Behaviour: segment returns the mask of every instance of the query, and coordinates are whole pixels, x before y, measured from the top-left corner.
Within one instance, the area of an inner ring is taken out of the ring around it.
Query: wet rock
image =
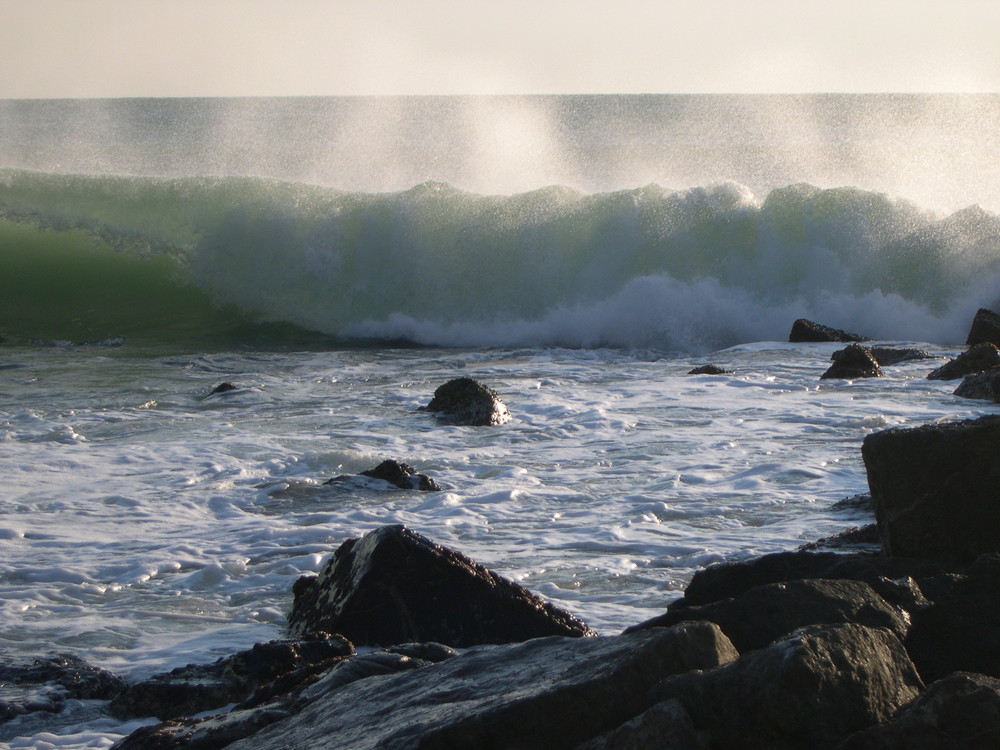
[[[656,629],[628,635],[580,639],[553,637],[536,639],[518,644],[477,648],[442,663],[411,672],[357,682],[327,690],[321,681],[309,689],[308,704],[301,712],[233,745],[232,750],[260,750],[282,747],[321,750],[448,748],[566,750],[620,726],[649,708],[648,691],[665,677],[695,669],[708,669],[736,658],[736,651],[715,626],[705,623],[689,623],[666,629]]]
[[[988,416],[975,420],[931,424],[913,428],[894,428],[868,435],[863,442],[862,451],[884,551],[892,556],[929,558],[968,563],[980,554],[1000,551],[1000,501],[996,490],[1000,475],[1000,416]]]
[[[208,395],[214,395],[236,390],[238,390],[237,386],[230,382],[223,382],[214,388]]]
[[[933,358],[933,355],[923,349],[907,347],[881,346],[873,346],[868,349],[881,368],[901,363],[902,362],[929,359]]]
[[[814,579],[774,583],[750,589],[735,597],[704,605],[672,608],[662,615],[630,628],[626,632],[645,628],[669,626],[683,621],[705,620],[716,623],[741,653],[762,648],[797,629],[809,625],[848,623],[887,628],[900,638],[905,636],[908,624],[899,610],[891,606],[864,581]]]
[[[326,562],[318,577],[301,577],[294,587],[294,602],[288,618],[288,631],[293,635],[316,630],[342,633],[358,645],[388,645],[406,642],[433,641],[460,648],[478,644],[515,642],[548,635],[587,636],[595,633],[577,618],[534,595],[525,588],[494,573],[459,552],[439,545],[401,525],[382,527],[360,539],[347,540]]]
[[[993,343],[981,343],[975,345],[961,355],[929,373],[926,379],[939,380],[952,380],[962,378],[968,375],[982,372],[1000,365],[1000,351]]]
[[[820,377],[824,379],[850,379],[874,377],[882,377],[882,372],[879,365],[868,348],[858,344],[852,344],[846,348],[832,354],[833,365]]]
[[[194,718],[180,717],[137,730],[115,746],[115,750],[161,750],[184,748],[188,750],[215,750],[250,736],[266,727],[295,715],[311,700],[306,691],[327,692],[372,677],[381,677],[428,666],[433,662],[386,651],[377,651],[340,658],[324,666],[322,677],[298,681],[293,685],[270,684],[231,710],[207,717]],[[447,658],[438,653],[439,660]]]
[[[993,401],[1000,401],[1000,367],[995,367],[983,372],[965,376],[963,382],[954,390],[954,395],[966,398]]]
[[[89,664],[72,655],[66,654],[34,659],[29,664],[0,666],[0,685],[4,688],[0,697],[0,724],[16,717],[34,713],[57,714],[63,710],[67,700],[101,699],[108,700],[125,688],[125,683],[121,678],[107,671]]]
[[[802,342],[859,342],[868,341],[869,339],[858,334],[836,329],[805,319],[799,319],[794,322],[789,335],[789,342],[795,343]]]
[[[452,380],[437,388],[429,405],[420,409],[435,413],[442,421],[452,424],[476,426],[498,425],[510,422],[511,416],[507,407],[495,391],[472,378],[465,377]]]
[[[847,529],[837,534],[802,545],[799,549],[805,550],[824,549],[841,549],[858,548],[876,552],[881,548],[881,540],[877,525],[873,523]]]
[[[705,374],[710,375],[732,374],[732,372],[714,364],[707,364],[692,369],[686,374],[693,375],[701,375]]]
[[[1000,746],[1000,680],[978,674],[960,672],[951,675],[928,686],[925,692],[899,710],[898,714],[888,722],[856,733],[839,746],[838,750],[939,750],[950,748],[957,750],[994,750]]]
[[[980,308],[975,315],[967,339],[966,344],[971,347],[981,343],[989,343],[1000,348],[1000,315],[993,311],[985,308]]]
[[[332,662],[353,654],[353,647],[344,637],[322,633],[315,633],[294,641],[275,641],[264,643],[207,665],[188,665],[128,686],[111,702],[109,709],[112,714],[122,719],[154,716],[164,720],[202,712],[245,700],[255,692],[283,677],[286,691],[329,666]]]
[[[740,660],[708,671],[692,672],[667,679],[651,692],[651,698],[681,702],[698,730],[706,735],[710,748],[808,750],[833,747],[855,732],[888,720],[898,708],[917,696],[923,685],[899,640],[888,630],[851,624],[805,628],[761,650],[743,656]]]
[[[389,459],[382,462],[372,469],[362,471],[361,475],[385,481],[401,489],[425,491],[438,491],[442,489],[432,478],[425,474],[419,473],[409,465]],[[323,484],[335,484],[351,478],[349,475],[343,475],[329,480]]]

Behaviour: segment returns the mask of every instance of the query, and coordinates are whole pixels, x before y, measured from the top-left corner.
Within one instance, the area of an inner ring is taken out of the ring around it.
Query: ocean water
[[[953,397],[954,383],[925,380],[928,371],[961,350],[973,313],[1000,299],[1000,96],[667,96],[59,101],[0,101],[0,519],[0,655],[7,663],[69,652],[132,679],[221,656],[280,635],[296,577],[315,570],[344,539],[397,522],[470,555],[611,634],[662,611],[699,567],[791,548],[872,520],[833,503],[868,489],[859,451],[864,435],[886,427],[977,416],[996,407]],[[819,380],[838,344],[786,344],[792,321],[802,317],[929,351],[933,358],[894,365],[878,380]],[[109,719],[98,702],[82,701],[56,716],[30,716],[0,725],[0,742],[13,747],[107,747],[140,724]],[[444,426],[419,409],[439,385],[456,376],[473,376],[500,392],[515,419],[496,429]],[[325,486],[327,478],[369,469],[389,457],[434,476],[442,492],[400,492],[373,480]],[[732,371],[719,377],[686,374],[707,361]],[[238,388],[211,395],[221,381]]]

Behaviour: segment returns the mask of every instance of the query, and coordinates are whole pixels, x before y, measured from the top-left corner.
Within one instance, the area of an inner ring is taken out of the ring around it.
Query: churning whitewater
[[[282,635],[294,584],[347,539],[395,522],[461,551],[610,634],[660,613],[704,565],[793,548],[872,520],[857,504],[834,505],[868,489],[859,446],[872,430],[995,412],[994,406],[953,396],[955,383],[926,380],[926,373],[961,350],[974,311],[1000,301],[1000,223],[995,154],[1000,97],[587,97],[0,102],[0,554],[0,654],[8,664],[66,652],[132,680],[193,662],[203,663]],[[67,700],[60,713],[29,712],[0,725],[0,740],[15,748],[107,747],[145,722],[111,719],[100,700]],[[930,358],[894,364],[878,380],[819,380],[838,344],[787,344],[791,323],[802,316],[881,340],[920,345]],[[421,410],[438,386],[457,376],[472,376],[498,391],[512,413],[511,423],[483,429],[442,424]],[[362,472],[389,458],[405,462],[441,484],[440,492],[403,491],[373,480],[327,485],[331,477]],[[727,371],[721,375],[687,374],[709,361]]]

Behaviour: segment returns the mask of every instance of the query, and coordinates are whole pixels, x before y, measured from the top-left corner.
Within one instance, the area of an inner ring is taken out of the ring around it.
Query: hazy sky
[[[1000,92],[1000,2],[993,0],[522,0],[0,0],[0,97],[70,97],[359,94],[797,92]]]

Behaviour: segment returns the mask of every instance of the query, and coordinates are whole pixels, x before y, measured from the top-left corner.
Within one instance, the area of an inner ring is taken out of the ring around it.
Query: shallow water
[[[864,436],[877,429],[987,413],[996,407],[951,396],[955,383],[925,380],[938,359],[887,367],[887,378],[855,381],[819,380],[837,344],[758,343],[698,358],[611,350],[528,349],[506,350],[387,349],[294,353],[254,352],[153,356],[123,347],[5,348],[0,392],[0,470],[5,478],[0,503],[0,647],[6,659],[20,661],[55,651],[70,652],[131,679],[191,662],[205,662],[281,634],[293,580],[316,569],[344,539],[396,522],[469,555],[574,613],[606,635],[657,614],[680,593],[694,571],[710,563],[785,550],[871,520],[858,511],[830,509],[834,502],[868,489],[859,451]],[[514,415],[511,424],[489,428],[446,426],[420,410],[439,384],[459,375],[475,377],[498,391]],[[325,479],[369,469],[385,458],[401,460],[434,477],[445,489],[434,493],[395,490],[373,479],[324,487]],[[719,376],[685,374],[708,359],[734,372]],[[223,380],[239,386],[232,392],[208,395]],[[19,733],[17,721],[2,729],[8,740]],[[942,359],[959,349],[931,348]]]

